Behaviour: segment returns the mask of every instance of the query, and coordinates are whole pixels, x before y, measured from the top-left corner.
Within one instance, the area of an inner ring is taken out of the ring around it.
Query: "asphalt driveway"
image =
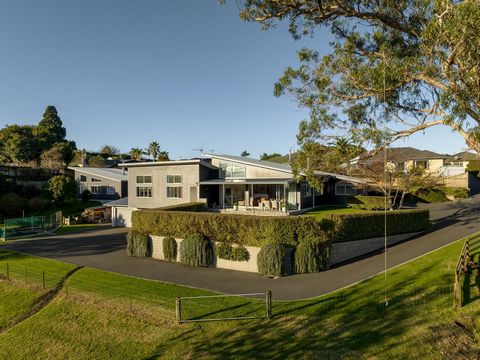
[[[77,233],[4,243],[0,248],[21,252],[138,277],[163,281],[226,293],[262,292],[268,289],[272,290],[273,297],[277,300],[302,299],[326,294],[370,277],[383,271],[384,261],[383,254],[372,255],[357,261],[319,273],[297,275],[274,279],[265,278],[257,274],[227,270],[207,268],[196,268],[177,263],[172,263],[149,259],[143,259],[126,256],[126,242],[125,237],[126,229],[119,228],[113,229],[105,226],[99,229],[87,230]],[[457,203],[423,205],[431,209],[431,217],[437,224],[427,233],[388,249],[388,268],[392,267],[427,253],[480,230],[480,197]]]

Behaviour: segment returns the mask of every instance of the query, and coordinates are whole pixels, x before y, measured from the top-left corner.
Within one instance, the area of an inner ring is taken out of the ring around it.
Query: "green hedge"
[[[257,257],[257,264],[259,273],[265,276],[270,276],[274,277],[288,275],[293,273],[292,255],[293,247],[283,244],[267,244],[262,247]]]
[[[130,230],[127,234],[127,253],[129,256],[142,257],[150,257],[152,249],[151,242],[149,236],[144,233],[134,230]]]
[[[163,240],[163,253],[166,261],[176,261],[177,257],[177,243],[174,237],[168,236],[170,237],[165,237]]]
[[[338,214],[332,214],[325,218],[325,221],[331,221],[331,226],[330,237],[333,242],[338,242],[358,240],[383,236],[384,234],[384,212],[364,212],[366,213]],[[396,211],[387,211],[387,227],[388,235],[392,235],[422,231],[430,227],[429,210],[400,210]]]
[[[195,234],[185,238],[180,245],[180,261],[184,264],[188,265],[197,266],[208,267],[213,265],[213,248],[211,243],[209,240],[205,239],[203,235],[199,234]]]
[[[170,211],[179,211],[198,212],[205,212],[206,210],[206,203],[202,202],[192,202],[190,203],[182,204],[158,208],[155,210]]]
[[[358,209],[371,210],[385,210],[385,197],[381,196],[366,196],[358,195],[354,196],[348,197],[346,203],[349,207]],[[390,199],[387,202],[387,209],[390,208]]]
[[[198,233],[203,235],[211,241],[233,243],[260,247],[269,243],[283,243],[295,246],[304,239],[315,237],[323,240],[327,239],[329,224],[317,221],[315,217],[307,216],[263,216],[227,214],[180,212],[146,210],[133,211],[132,218],[132,228],[151,235],[170,236],[177,238],[185,238],[191,234]]]
[[[233,246],[227,243],[219,243],[215,245],[215,254],[218,258],[232,261],[236,261],[240,262],[244,261],[248,261],[250,257],[248,250],[243,246]]]
[[[329,264],[331,245],[329,242],[320,242],[314,239],[300,243],[296,248],[294,256],[294,261],[295,273],[310,273],[323,271],[329,269]]]

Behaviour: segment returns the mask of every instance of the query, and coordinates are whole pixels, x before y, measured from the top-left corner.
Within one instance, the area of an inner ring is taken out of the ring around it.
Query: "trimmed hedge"
[[[163,240],[163,253],[166,261],[176,261],[177,257],[177,243],[174,237],[168,236],[170,237],[165,237]]]
[[[207,267],[212,266],[213,262],[213,250],[212,243],[208,240],[201,234],[195,234],[185,238],[180,245],[180,261],[184,264],[188,265],[197,266]]]
[[[322,242],[312,239],[312,240],[301,243],[295,248],[294,261],[295,273],[310,273],[323,271],[329,269],[329,261],[331,248],[331,244],[327,242]]]
[[[227,214],[180,212],[146,210],[133,211],[132,218],[132,228],[151,235],[170,236],[177,238],[185,238],[191,234],[198,233],[215,242],[235,243],[241,245],[248,245],[260,247],[269,243],[283,243],[295,246],[304,239],[315,237],[323,240],[327,239],[330,223],[317,221],[316,217],[306,216],[263,216]]]
[[[142,257],[150,257],[152,250],[151,242],[149,236],[144,233],[135,230],[131,230],[126,234],[127,242],[127,253],[129,256]]]
[[[365,212],[367,213],[339,214],[333,214],[324,219],[331,222],[331,226],[330,237],[333,242],[340,242],[358,240],[384,236],[384,212]],[[387,235],[394,235],[421,231],[425,230],[431,226],[428,210],[401,210],[397,211],[387,211]]]
[[[170,206],[159,208],[156,210],[169,211],[179,211],[198,212],[205,212],[207,207],[206,208],[206,203],[202,202],[192,202],[190,203],[182,204]]]
[[[347,198],[346,205],[352,208],[368,210],[385,210],[385,198],[382,196],[366,196],[358,195],[356,196],[352,196]],[[387,202],[387,209],[390,208],[390,199]]]
[[[292,274],[293,273],[292,258],[291,254],[293,249],[287,245],[276,243],[278,244],[267,244],[262,247],[257,257],[257,264],[259,273],[265,276],[270,276],[275,277]]]
[[[218,258],[233,261],[239,261],[237,262],[247,261],[250,259],[250,255],[247,249],[243,246],[239,246],[235,247],[227,243],[219,243],[215,245],[215,254]]]

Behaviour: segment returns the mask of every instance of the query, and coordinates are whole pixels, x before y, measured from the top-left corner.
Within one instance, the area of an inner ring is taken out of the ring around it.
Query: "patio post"
[[[225,210],[225,184],[222,184],[222,202],[223,210]]]

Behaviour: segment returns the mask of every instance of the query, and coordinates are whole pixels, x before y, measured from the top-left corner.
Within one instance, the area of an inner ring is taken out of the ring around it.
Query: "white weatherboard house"
[[[323,190],[316,191],[304,180],[296,181],[290,165],[229,155],[206,154],[207,158],[186,160],[151,162],[124,164],[128,169],[128,199],[116,204],[112,203],[113,226],[131,226],[131,212],[137,209],[150,209],[195,202],[205,202],[208,208],[220,211],[238,211],[259,214],[287,214],[311,208],[323,204],[343,204],[347,196],[355,195],[360,191],[357,187],[365,182],[352,177],[317,171],[315,174],[323,179]]]

